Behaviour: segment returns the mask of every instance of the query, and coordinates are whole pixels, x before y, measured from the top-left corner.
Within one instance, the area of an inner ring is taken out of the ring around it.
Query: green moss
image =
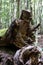
[[[5,29],[0,29],[0,36],[2,37],[5,33],[7,29],[8,28],[3,28]]]

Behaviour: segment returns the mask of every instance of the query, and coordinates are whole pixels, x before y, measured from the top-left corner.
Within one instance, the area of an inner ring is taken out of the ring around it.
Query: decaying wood
[[[6,45],[13,44],[19,47],[20,48],[28,44],[32,44],[32,41],[36,40],[34,38],[33,30],[32,33],[31,30],[32,30],[30,26],[30,22],[29,22],[22,20],[14,20],[11,24],[10,26],[3,37],[0,39],[0,47],[2,45]],[[31,33],[29,33],[30,31]],[[36,28],[35,27],[35,29],[36,29]]]
[[[28,12],[23,10],[22,14],[20,18],[20,19],[17,20],[17,19],[13,21],[8,29],[5,34],[1,39],[0,37],[0,46],[6,46],[4,45],[14,44],[15,46],[20,48],[28,44],[32,44],[35,40],[35,36],[33,32],[34,31],[39,27],[39,23],[35,28],[34,26],[32,30],[32,26],[34,25],[32,25],[30,20],[31,16],[31,12]],[[27,15],[28,13],[28,17]],[[25,17],[24,18],[24,16],[25,16]],[[22,18],[23,18],[23,19],[22,20]]]
[[[13,56],[5,52],[1,51],[0,52],[0,65],[14,65],[14,63]]]
[[[3,65],[43,65],[43,60],[41,60],[41,56],[38,55],[40,54],[41,55],[40,51],[41,53],[40,49],[34,46],[30,46],[32,45],[23,47],[16,52],[14,56],[5,52],[6,51],[0,51],[0,64]],[[40,60],[40,61],[39,62],[39,60]]]
[[[12,44],[19,48],[22,48],[20,49],[15,53],[14,58],[10,57],[12,56],[6,55],[6,53],[2,54],[0,54],[0,64],[2,61],[2,59],[4,64],[1,65],[40,65],[41,62],[41,65],[43,65],[43,61],[41,61],[41,53],[40,49],[37,48],[39,47],[33,46],[32,45],[35,40],[34,30],[35,32],[36,30],[40,25],[40,22],[37,26],[33,27],[33,25],[31,23],[32,18],[31,14],[32,13],[24,10],[23,9],[20,19],[16,20],[18,19],[16,19],[12,22],[10,26],[3,37],[1,38],[0,36],[0,46],[7,46],[5,45],[9,46],[7,45]],[[4,61],[3,59],[4,56]],[[2,52],[1,51],[1,53],[2,53]],[[39,55],[40,55],[40,56],[39,57]],[[39,62],[39,60],[40,60],[40,61]]]
[[[28,20],[31,21],[32,19],[32,15],[30,11],[22,10],[22,12],[20,18],[22,20],[26,20],[24,21]]]
[[[41,57],[40,58],[39,53],[41,56],[40,50],[40,49],[34,46],[26,46],[28,47],[24,47],[17,51],[14,56],[15,65],[39,65],[40,62],[43,63],[43,61],[41,61]],[[40,60],[40,61],[38,60],[39,58]],[[41,65],[42,65],[42,64],[41,63]]]

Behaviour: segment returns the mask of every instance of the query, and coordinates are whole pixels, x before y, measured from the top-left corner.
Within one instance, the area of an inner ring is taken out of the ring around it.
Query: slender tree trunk
[[[34,22],[35,20],[35,0],[34,1]]]
[[[17,0],[17,18],[19,18],[19,5],[20,7],[19,3],[20,5],[20,0]]]
[[[42,11],[42,7],[41,9],[42,5],[42,0],[40,0],[39,3],[40,7],[39,5],[39,19],[41,25],[42,22],[42,18],[41,17]],[[40,25],[40,34],[42,31],[42,26]]]

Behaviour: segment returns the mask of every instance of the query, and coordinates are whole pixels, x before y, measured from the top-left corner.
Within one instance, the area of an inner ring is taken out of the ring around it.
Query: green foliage
[[[12,0],[11,1],[7,0],[2,0],[0,6],[1,9],[0,12],[1,10],[0,14],[1,20],[0,18],[0,23],[1,23],[4,24],[5,22],[5,25],[4,28],[9,27],[10,21],[11,23],[11,17],[13,16],[14,10],[14,5],[13,7],[14,3],[13,1],[12,3]],[[3,24],[2,27],[3,29]],[[7,23],[8,25],[6,25]],[[1,25],[2,24],[0,24],[0,25]]]

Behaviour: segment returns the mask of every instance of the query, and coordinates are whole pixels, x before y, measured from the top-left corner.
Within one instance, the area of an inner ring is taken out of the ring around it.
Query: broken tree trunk
[[[35,37],[33,31],[37,29],[39,26],[39,24],[35,27],[32,29],[32,25],[30,20],[31,16],[31,13],[23,10],[22,14],[20,18],[20,19],[17,20],[17,19],[13,21],[8,29],[5,34],[1,39],[0,37],[0,46],[9,45],[10,44],[14,44],[15,46],[20,48],[28,44],[32,44],[34,43],[31,43],[35,41]],[[27,13],[28,15],[29,16],[26,15]]]
[[[32,30],[30,26],[30,22],[29,22],[22,20],[14,20],[11,24],[10,26],[3,37],[0,39],[0,46],[6,45],[13,44],[20,48],[28,44],[32,44],[33,40],[34,42],[34,36],[33,38],[34,35]],[[34,29],[34,30],[40,25],[38,25],[32,29]]]

